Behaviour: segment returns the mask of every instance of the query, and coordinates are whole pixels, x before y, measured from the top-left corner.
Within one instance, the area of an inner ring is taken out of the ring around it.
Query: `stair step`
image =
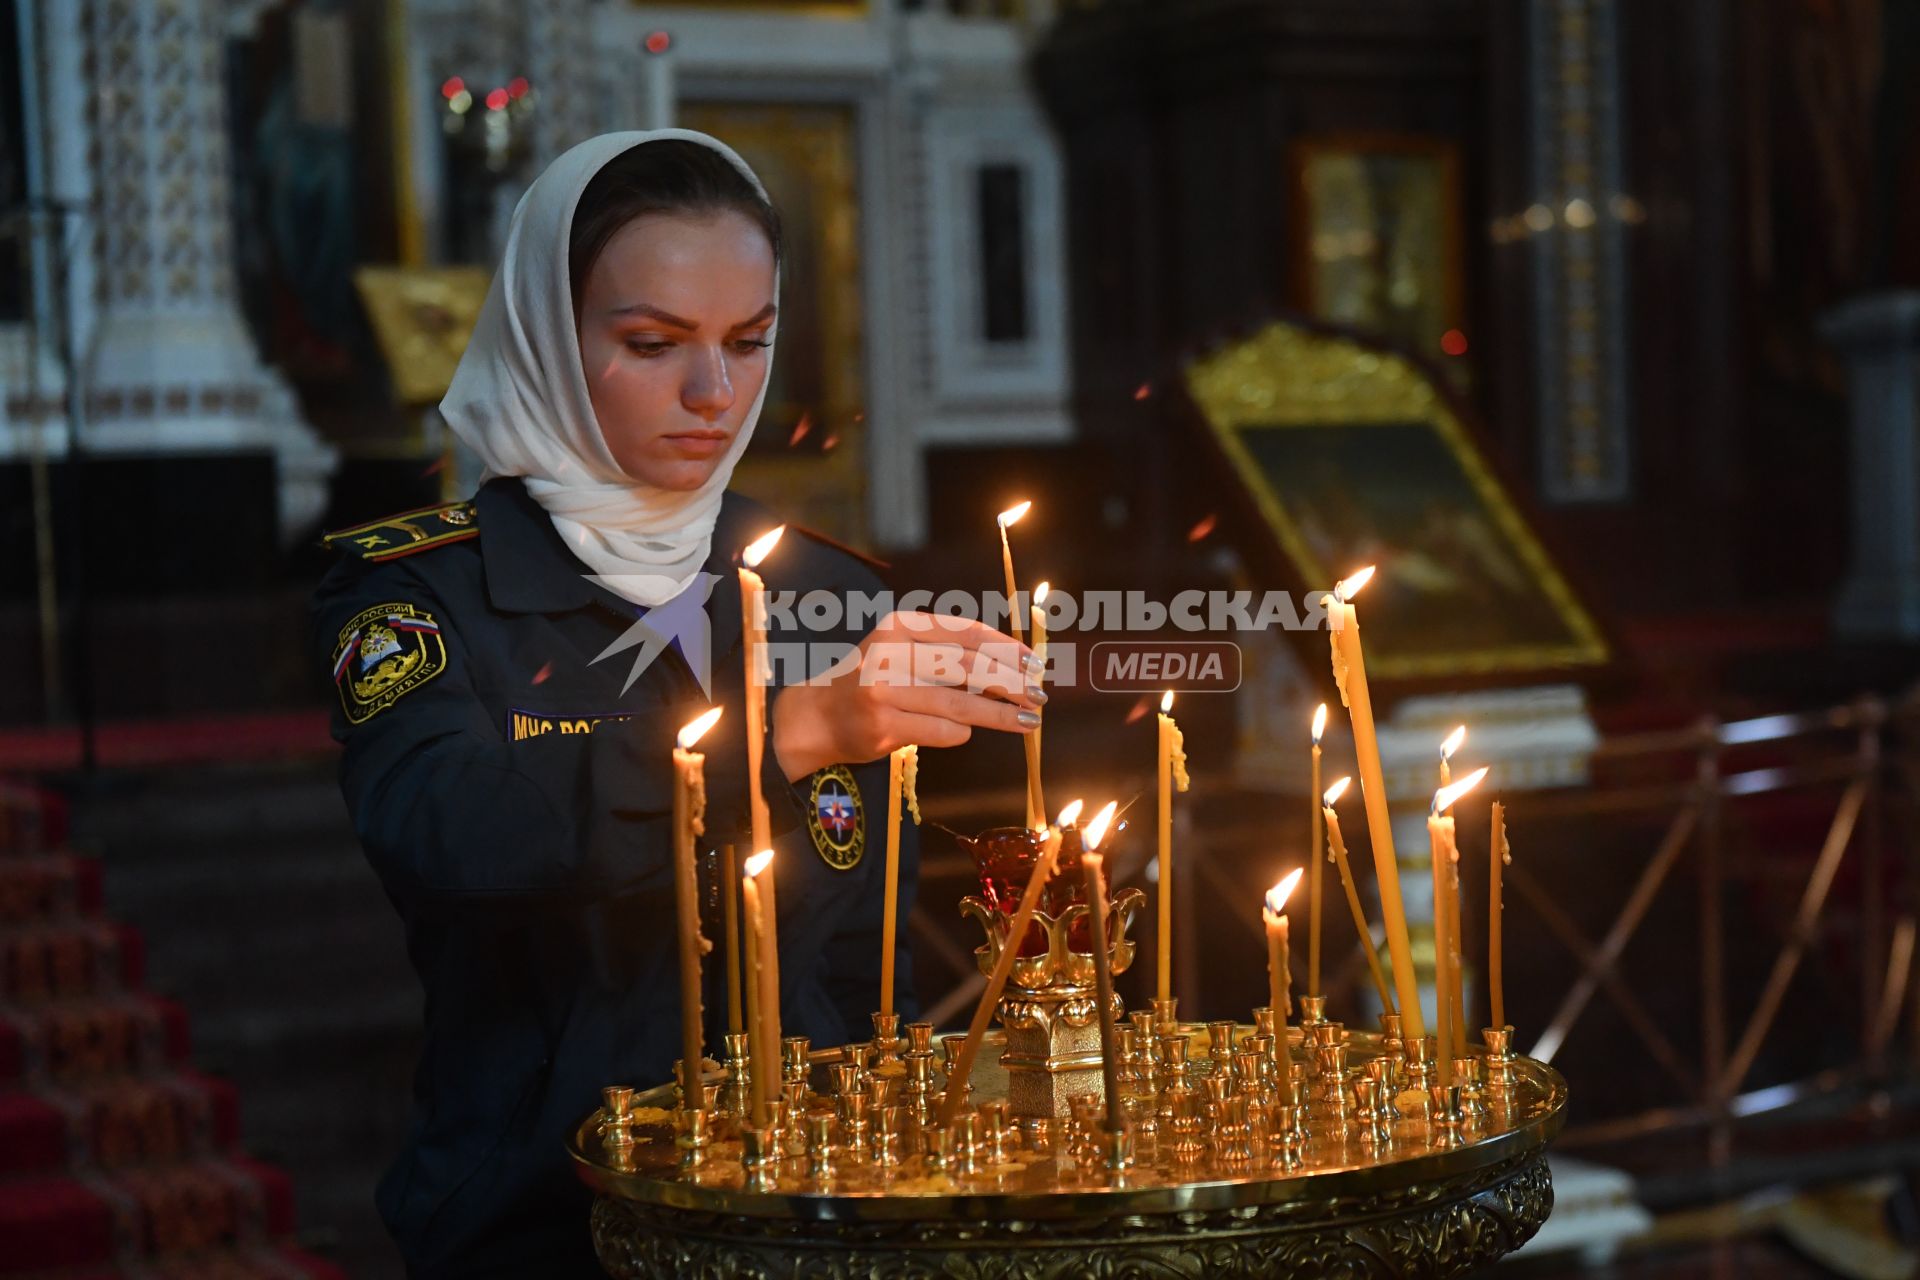
[[[189,1041],[186,1011],[174,1002],[140,992],[106,998],[52,1002],[32,1008],[0,1006],[0,1086],[24,1080],[79,1081],[118,1072],[155,1072],[187,1058]]]
[[[71,1175],[16,1179],[0,1185],[0,1277],[65,1267],[103,1266],[125,1259],[167,1259],[189,1265],[223,1250],[289,1235],[293,1224],[292,1186],[284,1173],[239,1154],[126,1170],[106,1176]],[[189,1267],[172,1274],[222,1275]]]
[[[99,860],[62,852],[36,855],[0,853],[0,926],[96,914],[102,904],[102,886]]]
[[[48,1086],[35,1090],[0,1090],[0,1176],[54,1173],[87,1167],[108,1170],[210,1154],[232,1148],[239,1136],[238,1095],[228,1082],[191,1071],[154,1077],[104,1081],[68,1089]]]
[[[8,928],[0,926],[0,999],[29,1007],[52,1000],[76,1000],[139,987],[143,978],[144,949],[138,931],[102,919],[68,919],[45,925]]]

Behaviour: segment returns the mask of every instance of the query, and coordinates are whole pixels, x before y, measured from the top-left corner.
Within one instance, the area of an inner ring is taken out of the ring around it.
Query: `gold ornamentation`
[[[1033,921],[1047,939],[1047,949],[1038,955],[1017,957],[1009,975],[1009,988],[1038,991],[1062,984],[1091,990],[1095,979],[1092,953],[1073,950],[1069,943],[1076,924],[1086,918],[1086,904],[1074,904],[1056,917],[1043,910],[1034,912]],[[1135,954],[1135,944],[1125,936],[1145,900],[1138,888],[1127,888],[1114,895],[1109,906],[1109,949],[1113,974],[1118,975],[1130,967]],[[977,897],[968,895],[959,902],[962,913],[973,917],[986,934],[987,942],[974,952],[981,974],[990,975],[1007,940],[1008,920]]]
[[[1067,1217],[1023,1218],[1018,1207],[996,1214],[993,1231],[981,1231],[971,1216],[859,1220],[806,1220],[685,1210],[603,1195],[595,1200],[590,1227],[599,1260],[614,1278],[676,1276],[691,1280],[802,1275],[810,1280],[852,1280],[875,1275],[975,1277],[979,1280],[1077,1280],[1082,1277],[1154,1276],[1170,1280],[1226,1280],[1283,1276],[1440,1278],[1466,1274],[1497,1260],[1532,1237],[1553,1208],[1553,1188],[1544,1155],[1536,1150],[1477,1173],[1327,1200],[1292,1199],[1203,1212],[1087,1209]]]

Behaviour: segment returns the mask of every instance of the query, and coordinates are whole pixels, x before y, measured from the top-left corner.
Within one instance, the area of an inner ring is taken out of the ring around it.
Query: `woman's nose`
[[[684,408],[708,421],[718,420],[734,403],[734,394],[724,357],[718,350],[705,350],[698,353],[692,362],[682,388],[682,400]]]

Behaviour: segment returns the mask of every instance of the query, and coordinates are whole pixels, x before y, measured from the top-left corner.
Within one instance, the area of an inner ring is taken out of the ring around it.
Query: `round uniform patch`
[[[377,605],[357,615],[340,632],[333,658],[332,671],[348,723],[359,725],[445,670],[446,654],[438,623],[425,611],[404,602]]]
[[[809,831],[815,847],[827,864],[839,870],[849,870],[858,864],[864,853],[866,825],[864,809],[858,785],[851,771],[842,765],[834,765],[815,773],[812,778],[808,820]]]

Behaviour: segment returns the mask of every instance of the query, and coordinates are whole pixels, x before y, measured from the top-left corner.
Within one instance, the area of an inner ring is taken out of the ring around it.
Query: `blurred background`
[[[1567,1074],[1575,1108],[1555,1159],[1560,1208],[1516,1273],[1904,1277],[1920,1266],[1914,957],[1920,652],[1920,234],[1920,4],[1912,0],[717,0],[0,0],[0,837],[0,1274],[397,1275],[370,1193],[402,1139],[421,1008],[396,919],[356,846],[334,784],[327,681],[307,650],[306,598],[328,563],[319,532],[467,495],[474,481],[433,411],[478,309],[516,199],[553,155],[596,131],[678,124],[718,134],[766,179],[790,231],[777,378],[736,487],[887,562],[896,588],[998,588],[997,511],[1033,499],[1014,536],[1022,579],[1072,591],[1313,591],[1369,561],[1383,570],[1363,604],[1390,791],[1418,825],[1446,730],[1472,725],[1459,760],[1491,765],[1508,814],[1507,1002],[1519,1046]],[[1259,892],[1309,852],[1308,721],[1333,692],[1323,634],[1240,633],[1236,689],[1181,696],[1195,788],[1181,804],[1178,988],[1187,1017],[1235,1017],[1261,998]],[[1154,770],[1151,692],[1100,692],[1081,680],[1048,705],[1047,774],[1055,796],[1139,793]],[[913,933],[922,1006],[945,1027],[963,1020],[979,987],[957,899],[976,883],[967,858],[930,831]],[[961,831],[1010,819],[1022,797],[1019,745],[982,741],[922,764],[928,815]],[[1462,807],[1469,1002],[1484,1021],[1488,817]],[[1324,981],[1335,1016],[1369,1018],[1361,942],[1329,889]],[[1151,842],[1122,839],[1117,880],[1149,885]],[[1338,728],[1328,736],[1328,779],[1354,768]]]

